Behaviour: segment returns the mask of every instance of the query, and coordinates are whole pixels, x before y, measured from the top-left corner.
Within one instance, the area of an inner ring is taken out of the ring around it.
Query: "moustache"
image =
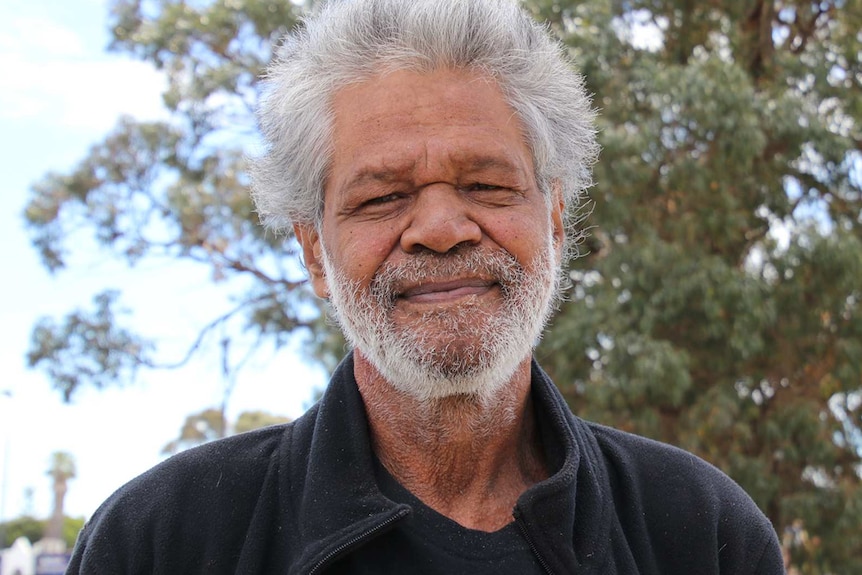
[[[526,274],[524,267],[508,251],[476,247],[466,247],[457,249],[443,254],[427,251],[418,252],[397,263],[384,262],[373,277],[370,286],[370,292],[379,304],[387,308],[393,307],[399,295],[407,290],[426,283],[468,278],[499,284],[504,296],[512,291],[513,287],[524,281]]]

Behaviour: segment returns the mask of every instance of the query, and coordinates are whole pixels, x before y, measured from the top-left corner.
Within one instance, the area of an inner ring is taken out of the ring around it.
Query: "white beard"
[[[508,383],[521,363],[530,356],[554,307],[559,286],[559,276],[553,240],[549,234],[545,249],[531,262],[529,272],[508,252],[467,246],[443,255],[425,251],[411,256],[398,266],[383,263],[366,289],[347,279],[333,264],[326,250],[322,248],[322,259],[334,315],[349,343],[360,351],[392,386],[422,402],[458,395],[472,396],[484,404],[490,404],[501,388]],[[463,277],[469,275],[494,278],[503,296],[496,311],[488,311],[480,296],[467,297],[454,308],[424,312],[396,325],[393,316],[397,301],[395,286]]]

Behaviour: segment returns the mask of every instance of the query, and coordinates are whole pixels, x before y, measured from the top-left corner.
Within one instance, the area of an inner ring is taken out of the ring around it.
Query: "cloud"
[[[129,114],[142,120],[165,116],[160,96],[165,87],[165,77],[143,62],[130,60],[119,55],[89,50],[80,35],[74,30],[54,21],[36,18],[17,18],[0,36],[0,120],[30,120],[37,125],[49,125],[102,133],[115,124],[118,115]]]
[[[67,56],[81,56],[84,51],[82,40],[78,34],[57,22],[38,17],[17,17],[12,20],[11,31],[0,36],[0,48],[3,52],[10,51],[26,51],[35,53],[54,54],[63,54]]]

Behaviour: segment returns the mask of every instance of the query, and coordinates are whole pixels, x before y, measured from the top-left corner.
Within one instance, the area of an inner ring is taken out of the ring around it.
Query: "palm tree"
[[[47,473],[53,480],[54,501],[52,513],[46,533],[46,538],[62,539],[64,518],[64,500],[67,490],[67,482],[76,476],[75,462],[73,456],[67,452],[59,451],[53,453],[51,457],[51,465]]]

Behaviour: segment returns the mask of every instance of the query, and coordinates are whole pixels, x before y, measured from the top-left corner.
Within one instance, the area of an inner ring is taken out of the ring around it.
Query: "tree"
[[[31,543],[35,543],[42,539],[45,535],[48,521],[37,519],[29,515],[19,517],[0,523],[0,532],[3,536],[0,540],[0,548],[9,548],[18,537],[26,537]],[[84,517],[76,518],[66,516],[63,520],[62,539],[68,548],[73,548],[78,534],[83,527],[85,521]]]
[[[797,567],[805,573],[862,573],[862,490],[860,486],[862,399],[862,127],[861,4],[857,1],[692,2],[664,1],[541,3],[534,7],[568,43],[584,71],[599,108],[603,155],[596,171],[594,232],[586,255],[572,269],[574,288],[538,353],[576,411],[589,418],[679,445],[718,465],[741,483],[776,524]],[[792,535],[805,531],[807,543]]]
[[[54,496],[52,511],[45,534],[46,538],[62,539],[64,532],[64,502],[68,487],[68,481],[76,476],[76,468],[73,456],[69,453],[60,451],[52,454],[50,467],[47,472],[52,479],[52,484]]]
[[[241,433],[268,426],[290,422],[289,418],[282,416],[274,415],[264,411],[245,411],[239,414],[233,426],[230,425],[223,410],[218,408],[208,408],[198,413],[188,416],[180,431],[179,437],[165,445],[162,451],[165,454],[173,454],[188,448],[230,435],[232,433]]]
[[[185,357],[161,358],[153,341],[124,327],[118,292],[110,289],[94,297],[95,310],[77,310],[61,321],[43,318],[34,329],[28,359],[31,366],[43,367],[68,402],[82,385],[101,387],[131,380],[139,368],[183,366],[217,329],[226,334],[233,354],[222,356],[233,372],[264,339],[282,346],[293,331],[319,321],[314,305],[302,288],[305,281],[295,258],[293,242],[264,233],[248,197],[244,155],[255,139],[252,108],[256,99],[256,81],[269,59],[272,46],[296,20],[297,6],[280,0],[219,1],[190,4],[180,1],[115,0],[111,5],[112,48],[147,60],[166,73],[169,85],[163,100],[173,119],[163,122],[136,122],[125,117],[101,144],[95,145],[75,169],[66,174],[48,174],[34,186],[24,216],[45,267],[58,274],[66,264],[70,248],[87,231],[112,256],[133,265],[145,259],[184,260],[209,267],[215,282],[230,285],[237,304],[202,327],[200,337],[190,343]]]
[[[44,531],[44,522],[27,515],[1,523],[2,528],[0,530],[3,534],[3,538],[0,542],[0,548],[8,548],[20,537],[26,537],[31,543],[37,541],[43,537]]]
[[[265,427],[284,423],[288,423],[290,419],[286,417],[273,414],[260,410],[246,411],[239,414],[233,428],[234,433],[242,433]]]
[[[573,288],[537,353],[579,415],[674,443],[722,467],[743,485],[776,524],[798,569],[805,573],[862,573],[862,491],[859,484],[862,414],[862,232],[861,64],[862,0],[592,0],[580,1],[530,0],[526,5],[568,44],[595,95],[604,152],[595,174],[593,234],[571,271]],[[113,0],[112,9],[113,48],[150,61],[169,75],[165,103],[174,115],[170,123],[139,123],[126,119],[69,174],[51,174],[36,185],[25,216],[48,269],[62,270],[71,238],[88,229],[107,251],[131,263],[160,256],[208,265],[216,281],[247,277],[237,289],[238,306],[215,319],[189,347],[192,353],[214,328],[231,324],[230,334],[252,333],[252,346],[264,341],[282,342],[301,329],[318,343],[322,358],[337,356],[342,344],[307,298],[292,241],[264,235],[248,200],[242,152],[254,139],[250,114],[259,74],[277,37],[294,24],[301,7],[277,0],[210,0],[190,4],[177,0]],[[161,365],[155,344],[120,325],[113,294],[99,295],[95,312],[77,312],[62,322],[47,320],[35,330],[29,362],[45,367],[67,399],[82,385],[107,385],[130,378],[136,368]]]

